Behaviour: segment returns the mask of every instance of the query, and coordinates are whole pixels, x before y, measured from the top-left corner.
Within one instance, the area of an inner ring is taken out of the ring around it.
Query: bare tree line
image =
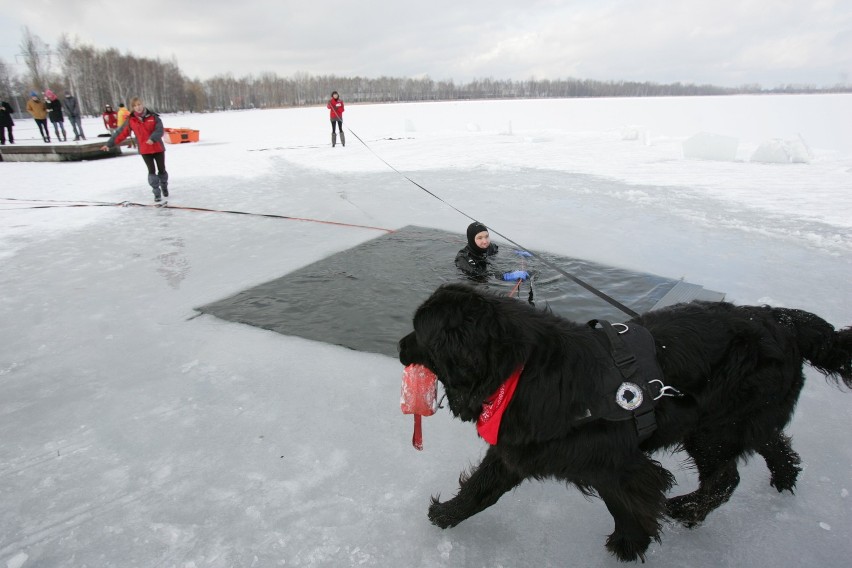
[[[105,104],[116,105],[139,95],[148,106],[161,112],[201,112],[233,109],[294,107],[324,104],[332,90],[340,91],[348,103],[369,103],[524,98],[689,96],[739,94],[852,92],[849,84],[822,89],[809,85],[783,85],[766,91],[758,85],[746,85],[736,88],[676,83],[662,84],[647,82],[557,79],[497,80],[490,77],[457,84],[452,80],[435,81],[430,78],[312,76],[307,73],[298,73],[288,78],[271,73],[236,78],[229,74],[216,76],[206,80],[190,79],[182,73],[176,60],[151,59],[120,52],[114,48],[100,49],[61,37],[55,50],[25,27],[20,47],[26,70],[24,75],[14,75],[7,64],[0,58],[0,98],[17,101],[13,105],[20,114],[30,91],[42,92],[48,88],[61,95],[66,90],[76,96],[85,115],[100,115]]]

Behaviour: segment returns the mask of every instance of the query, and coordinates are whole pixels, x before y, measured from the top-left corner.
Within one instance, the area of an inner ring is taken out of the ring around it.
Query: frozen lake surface
[[[399,412],[400,363],[388,355],[366,353],[197,314],[196,308],[281,277],[402,227],[415,226],[460,234],[473,216],[530,249],[701,284],[740,304],[766,303],[812,310],[837,326],[852,325],[852,132],[852,95],[440,103],[347,107],[346,126],[367,144],[349,135],[345,149],[328,145],[327,111],[320,108],[164,116],[166,126],[199,128],[201,143],[167,147],[173,209],[110,206],[124,202],[152,203],[141,158],[132,153],[113,159],[67,164],[1,163],[0,201],[0,565],[11,567],[447,566],[616,566],[602,545],[613,524],[604,504],[552,482],[528,483],[455,529],[441,531],[425,518],[430,495],[455,492],[459,471],[478,461],[486,446],[473,429],[442,412],[424,421],[425,452],[411,449],[411,418]],[[852,417],[852,393],[843,393],[811,369],[789,432],[804,464],[795,496],[774,491],[761,459],[741,466],[742,482],[731,500],[694,530],[668,524],[647,557],[654,566],[845,566],[852,551],[852,448],[847,433]],[[734,161],[685,160],[681,143],[698,132],[713,132],[740,140]],[[768,139],[806,139],[813,157],[804,164],[751,163],[751,153]],[[676,474],[678,495],[695,487],[694,475],[678,455],[657,457]],[[15,140],[35,142],[35,126],[20,120]],[[292,219],[200,211],[189,207],[279,215]],[[83,122],[89,137],[98,131],[99,118]],[[398,313],[394,325],[410,320],[411,313]],[[411,179],[436,194],[444,203],[413,185]]]

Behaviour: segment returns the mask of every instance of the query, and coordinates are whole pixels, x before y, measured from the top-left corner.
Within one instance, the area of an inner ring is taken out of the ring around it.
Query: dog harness
[[[588,411],[574,420],[575,425],[597,420],[618,421],[633,420],[640,443],[652,435],[657,427],[654,411],[657,400],[665,396],[683,396],[680,391],[663,383],[663,374],[656,358],[656,346],[651,333],[645,328],[635,324],[611,323],[604,320],[591,320],[588,324],[596,338],[607,352],[611,360],[609,367],[605,370],[599,390],[601,394],[597,399],[591,401]],[[483,404],[477,423],[477,430],[480,436],[491,445],[497,444],[500,425],[504,413],[515,392],[523,366],[519,366]]]
[[[656,347],[652,334],[645,328],[635,324],[611,323],[604,320],[592,320],[588,323],[596,338],[609,353],[612,363],[604,376],[601,392],[603,396],[592,404],[587,415],[578,421],[584,422],[599,419],[614,421],[633,420],[640,443],[650,437],[657,427],[654,411],[657,400],[665,396],[683,396],[678,390],[663,383],[663,374],[656,357]]]

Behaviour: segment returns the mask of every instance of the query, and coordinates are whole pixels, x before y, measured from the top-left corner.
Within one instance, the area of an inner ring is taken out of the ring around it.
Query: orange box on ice
[[[165,132],[164,141],[171,144],[175,144],[195,142],[199,142],[199,130],[196,130],[184,128],[165,128],[164,131]]]

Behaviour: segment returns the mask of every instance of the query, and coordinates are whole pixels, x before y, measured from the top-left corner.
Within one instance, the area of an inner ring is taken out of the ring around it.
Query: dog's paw
[[[780,480],[773,477],[770,481],[770,485],[776,489],[780,494],[784,491],[788,491],[792,494],[796,494],[795,493],[796,480]]]
[[[616,557],[619,561],[628,562],[639,560],[643,563],[645,562],[645,553],[651,541],[651,537],[641,540],[635,540],[627,539],[625,536],[614,533],[607,538],[606,545],[607,550]]]
[[[443,529],[451,528],[457,525],[463,519],[457,519],[452,513],[452,508],[446,503],[439,502],[437,498],[433,497],[428,512],[428,517],[431,523]]]
[[[773,471],[770,480],[770,485],[776,489],[780,493],[784,491],[790,491],[793,495],[798,476],[798,475],[803,469],[795,463],[791,463],[786,467]]]
[[[682,495],[684,496],[674,497],[667,500],[667,515],[673,519],[679,522],[688,528],[693,528],[701,523],[705,519],[706,515],[695,500],[691,495]]]

